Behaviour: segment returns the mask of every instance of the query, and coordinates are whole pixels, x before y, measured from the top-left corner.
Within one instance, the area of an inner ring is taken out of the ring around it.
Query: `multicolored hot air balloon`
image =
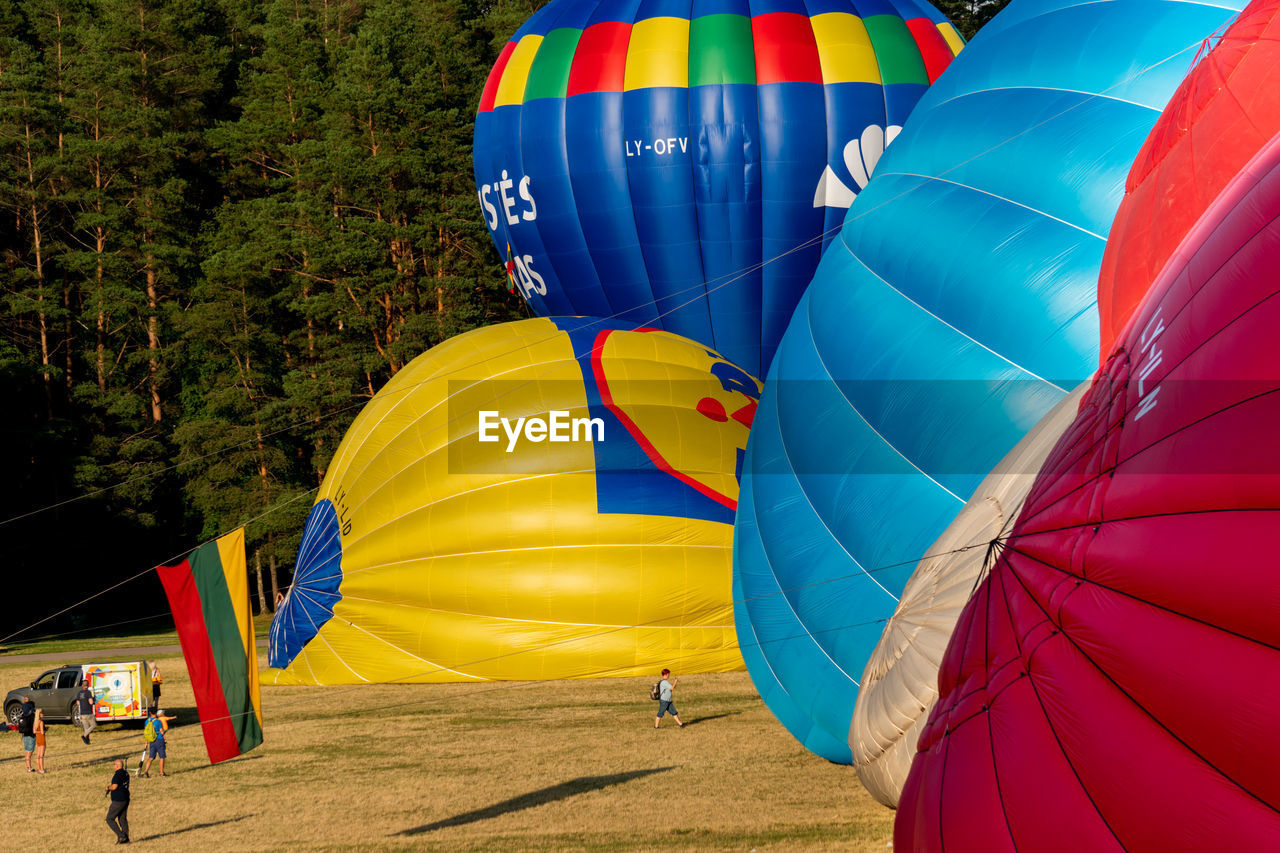
[[[485,220],[500,254],[509,243],[519,288],[537,313],[617,316],[670,330],[707,344],[749,371],[762,375],[830,234],[922,93],[962,48],[960,35],[926,0],[710,0],[686,1],[554,0],[530,18],[503,50],[487,81],[476,118],[474,149],[476,189]]]
[[[1237,7],[1210,2],[1014,0],[975,39],[923,98],[854,205],[799,306],[774,359],[750,443],[735,537],[735,618],[748,669],[771,710],[808,748],[833,761],[851,762],[848,738],[861,674],[913,568],[1004,454],[1097,365],[1096,285],[1105,239],[1123,192],[1125,174],[1148,132],[1207,37],[1232,17]]]
[[[1109,354],[1118,332],[1187,231],[1229,179],[1280,127],[1280,93],[1267,81],[1280,62],[1280,2],[1260,0],[1247,7],[1179,86],[1136,159],[1103,256],[1099,288],[1103,357]],[[1031,482],[1055,440],[1074,417],[1083,385],[1050,412],[983,483],[954,522],[927,553],[940,555],[922,561],[903,593],[902,599],[863,675],[850,736],[855,765],[864,784],[881,802],[895,806],[916,749],[916,742],[936,698],[938,663],[958,616],[992,550],[986,546],[1016,518]]]
[[[895,824],[895,849],[915,851],[1084,851],[1273,850],[1280,846],[1280,742],[1274,729],[1280,700],[1280,576],[1274,549],[1280,522],[1280,349],[1275,342],[1280,313],[1280,136],[1275,136],[1218,196],[1166,265],[1098,374],[1075,420],[1049,457],[993,570],[965,609],[947,650],[940,678],[941,695],[921,739]]]
[[[1280,5],[1269,0],[1254,0],[1216,41],[1212,50],[1193,68],[1176,92],[1134,162],[1103,260],[1098,290],[1101,325],[1101,359],[1106,360],[1119,333],[1184,236],[1225,185],[1280,127],[1280,87],[1276,87],[1275,72],[1280,66]]]
[[[731,526],[738,495],[738,473],[760,390],[759,381],[707,348],[666,332],[588,318],[529,319],[480,329],[447,341],[406,365],[362,410],[335,454],[305,528],[292,587],[272,623],[270,657],[275,683],[419,682],[625,676],[657,671],[664,664],[689,673],[741,669],[731,614]]]

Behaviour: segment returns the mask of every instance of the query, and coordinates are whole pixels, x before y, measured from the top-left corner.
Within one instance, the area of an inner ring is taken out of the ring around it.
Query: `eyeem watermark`
[[[500,442],[501,436],[498,432],[499,426],[507,439],[506,453],[512,453],[522,438],[532,443],[550,442],[555,443],[582,442],[604,442],[604,422],[602,418],[572,418],[567,410],[551,410],[546,418],[537,416],[512,418],[502,417],[497,411],[487,410],[478,412],[478,442]]]

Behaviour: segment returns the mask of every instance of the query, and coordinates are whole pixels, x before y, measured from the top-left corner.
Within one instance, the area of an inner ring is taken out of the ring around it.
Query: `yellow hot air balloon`
[[[333,458],[305,528],[293,583],[272,624],[269,680],[279,683],[429,682],[504,679],[523,680],[648,674],[665,664],[681,672],[719,672],[742,668],[731,615],[731,544],[741,462],[761,387],[760,382],[707,348],[671,333],[589,318],[546,318],[487,327],[456,337],[416,358],[378,392],[353,423]]]

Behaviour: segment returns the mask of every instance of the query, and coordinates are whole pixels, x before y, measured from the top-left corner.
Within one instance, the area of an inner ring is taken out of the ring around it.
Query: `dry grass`
[[[182,715],[170,736],[168,777],[135,780],[130,814],[134,841],[166,850],[602,850],[886,850],[894,814],[872,801],[849,768],[829,764],[803,751],[763,706],[745,673],[682,677],[676,695],[687,728],[678,730],[668,721],[655,733],[646,679],[608,679],[566,682],[304,688],[264,687],[265,743],[243,758],[208,767],[182,660],[161,659],[166,678],[163,706]],[[106,725],[86,748],[70,725],[51,727],[47,775],[26,774],[17,735],[0,735],[0,776],[10,815],[5,841],[15,847],[95,849],[114,841],[103,822],[111,760],[141,751],[140,732]],[[0,665],[0,685],[7,689],[28,682],[44,669],[40,664]]]

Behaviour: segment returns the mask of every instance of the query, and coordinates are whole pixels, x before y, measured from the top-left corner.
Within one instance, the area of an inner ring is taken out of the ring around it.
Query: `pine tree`
[[[3,276],[7,338],[17,345],[19,352],[31,353],[31,364],[39,377],[44,423],[53,421],[56,396],[62,397],[58,381],[62,370],[55,357],[62,344],[63,308],[52,260],[57,251],[52,224],[55,219],[52,179],[56,166],[56,107],[44,89],[45,69],[37,50],[14,35],[0,35],[0,214],[8,225]],[[8,23],[0,26],[0,32],[19,30],[21,23],[12,5],[0,11]]]

